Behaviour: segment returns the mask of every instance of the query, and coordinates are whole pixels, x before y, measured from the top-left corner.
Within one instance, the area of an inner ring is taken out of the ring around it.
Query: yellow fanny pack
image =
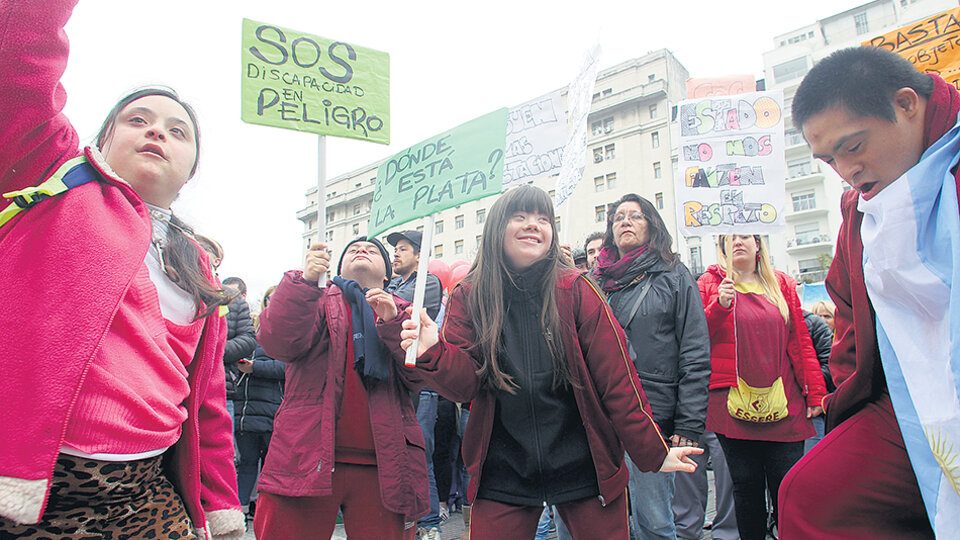
[[[787,417],[787,400],[784,389],[782,377],[778,377],[770,387],[760,388],[749,386],[738,375],[736,387],[731,387],[728,394],[727,405],[729,414],[736,419],[756,423],[771,423],[780,421]]]

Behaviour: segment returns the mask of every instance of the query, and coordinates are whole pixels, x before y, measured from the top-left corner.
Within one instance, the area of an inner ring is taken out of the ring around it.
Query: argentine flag
[[[960,157],[960,125],[956,125],[925,152],[917,164],[869,201],[859,199],[858,208],[864,215],[861,231],[864,249],[863,266],[867,290],[876,313],[878,345],[891,399],[931,524],[938,538],[953,538],[960,529],[960,215],[955,179],[951,171]]]

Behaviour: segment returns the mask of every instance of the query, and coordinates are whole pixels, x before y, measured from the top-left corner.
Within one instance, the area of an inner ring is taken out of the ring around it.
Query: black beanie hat
[[[386,249],[378,239],[374,238],[368,238],[364,236],[361,236],[349,242],[345,247],[342,253],[338,264],[337,275],[341,275],[343,260],[347,251],[352,244],[363,241],[372,243],[377,247],[383,259],[385,267],[385,271],[384,284],[388,283],[392,275],[392,266],[390,257]]]

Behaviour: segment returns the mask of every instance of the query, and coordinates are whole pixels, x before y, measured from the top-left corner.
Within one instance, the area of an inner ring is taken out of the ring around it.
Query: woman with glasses
[[[699,446],[705,423],[710,362],[708,329],[696,283],[671,247],[672,239],[661,217],[650,202],[635,194],[626,194],[616,204],[616,209],[609,221],[593,274],[607,294],[610,307],[626,334],[630,357],[637,371],[650,404],[654,418],[670,446]],[[675,477],[672,472],[641,472],[628,456],[630,499],[633,527],[641,538],[676,538],[672,505]]]

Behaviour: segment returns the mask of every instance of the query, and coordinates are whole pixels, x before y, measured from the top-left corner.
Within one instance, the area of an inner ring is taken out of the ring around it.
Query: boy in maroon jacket
[[[800,85],[793,102],[793,118],[817,157],[835,169],[851,187],[842,197],[843,223],[838,235],[836,254],[825,286],[836,304],[836,338],[829,364],[838,389],[824,399],[828,435],[795,466],[785,478],[780,489],[780,534],[784,540],[799,538],[933,538],[933,532],[892,404],[878,346],[875,312],[864,280],[864,244],[860,234],[864,215],[858,208],[858,201],[869,201],[919,162],[924,151],[954,126],[960,106],[960,93],[937,76],[918,73],[909,62],[886,50],[863,47],[838,51],[815,66]]]

